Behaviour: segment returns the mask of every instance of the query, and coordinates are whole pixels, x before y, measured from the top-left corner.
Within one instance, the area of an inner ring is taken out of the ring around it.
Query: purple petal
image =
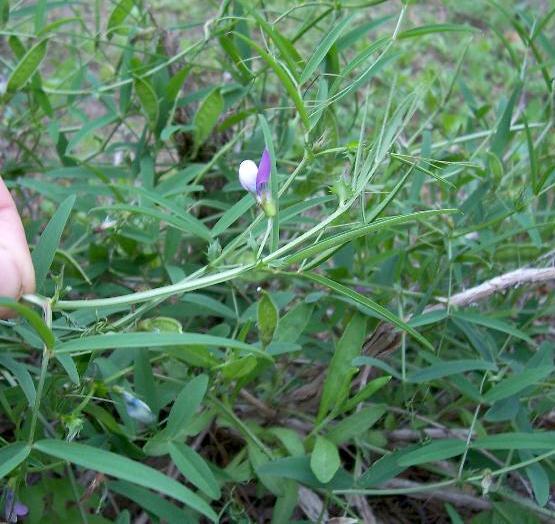
[[[22,517],[26,516],[29,512],[29,510],[27,506],[22,503],[18,501],[15,505],[14,509],[15,513],[18,517]]]
[[[258,168],[257,178],[256,179],[256,193],[260,196],[267,186],[270,177],[271,167],[271,160],[269,152],[265,147]]]

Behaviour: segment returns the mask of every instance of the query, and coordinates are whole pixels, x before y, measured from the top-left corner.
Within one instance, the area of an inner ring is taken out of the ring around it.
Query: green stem
[[[160,298],[167,298],[173,295],[202,288],[207,287],[230,280],[249,271],[254,268],[254,264],[248,264],[228,270],[195,279],[185,279],[175,284],[164,286],[150,290],[135,293],[131,294],[101,299],[66,301],[67,300],[58,301],[54,306],[54,310],[73,310],[87,308],[98,308],[116,305],[129,305]]]
[[[34,439],[40,407],[42,397],[44,388],[51,351],[46,344],[43,347],[43,352],[40,375],[36,393],[35,402],[33,408],[28,440],[29,446],[32,446]],[[45,299],[42,304],[45,322],[48,328],[51,329],[52,325],[52,308],[50,299]]]

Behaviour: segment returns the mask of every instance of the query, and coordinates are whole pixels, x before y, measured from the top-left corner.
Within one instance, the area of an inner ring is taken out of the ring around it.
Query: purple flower
[[[244,160],[239,167],[239,180],[243,188],[253,194],[258,202],[261,206],[268,217],[274,216],[276,212],[275,207],[271,199],[271,195],[269,189],[269,182],[271,171],[271,159],[269,151],[265,148],[258,166],[251,160]]]
[[[28,507],[22,503],[16,500],[14,491],[10,487],[6,488],[4,493],[5,497],[4,508],[4,517],[7,523],[17,523],[20,517],[25,517],[29,512]]]

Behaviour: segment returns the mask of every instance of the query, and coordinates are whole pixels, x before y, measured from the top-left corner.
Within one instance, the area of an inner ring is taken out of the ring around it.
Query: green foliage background
[[[19,202],[36,269],[38,294],[0,302],[21,314],[16,320],[0,321],[0,472],[4,500],[11,489],[31,510],[26,522],[131,522],[146,515],[153,522],[326,522],[333,516],[388,522],[537,522],[555,519],[554,500],[553,275],[539,284],[518,280],[474,303],[449,305],[445,299],[510,271],[534,269],[547,276],[553,265],[555,175],[553,85],[555,6],[549,2],[397,2],[169,1],[69,2],[0,0],[1,174]],[[273,160],[269,190],[278,212],[270,221],[236,176],[241,160],[257,160],[266,146]]]

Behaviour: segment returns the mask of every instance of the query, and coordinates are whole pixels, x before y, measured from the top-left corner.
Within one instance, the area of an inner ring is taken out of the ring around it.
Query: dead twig
[[[546,268],[521,268],[495,277],[477,286],[456,294],[448,298],[442,297],[437,299],[442,303],[425,309],[424,312],[428,312],[446,307],[447,305],[452,306],[464,307],[475,303],[488,297],[496,293],[503,292],[510,288],[522,285],[532,285],[544,283],[555,279],[555,267],[550,267]]]

